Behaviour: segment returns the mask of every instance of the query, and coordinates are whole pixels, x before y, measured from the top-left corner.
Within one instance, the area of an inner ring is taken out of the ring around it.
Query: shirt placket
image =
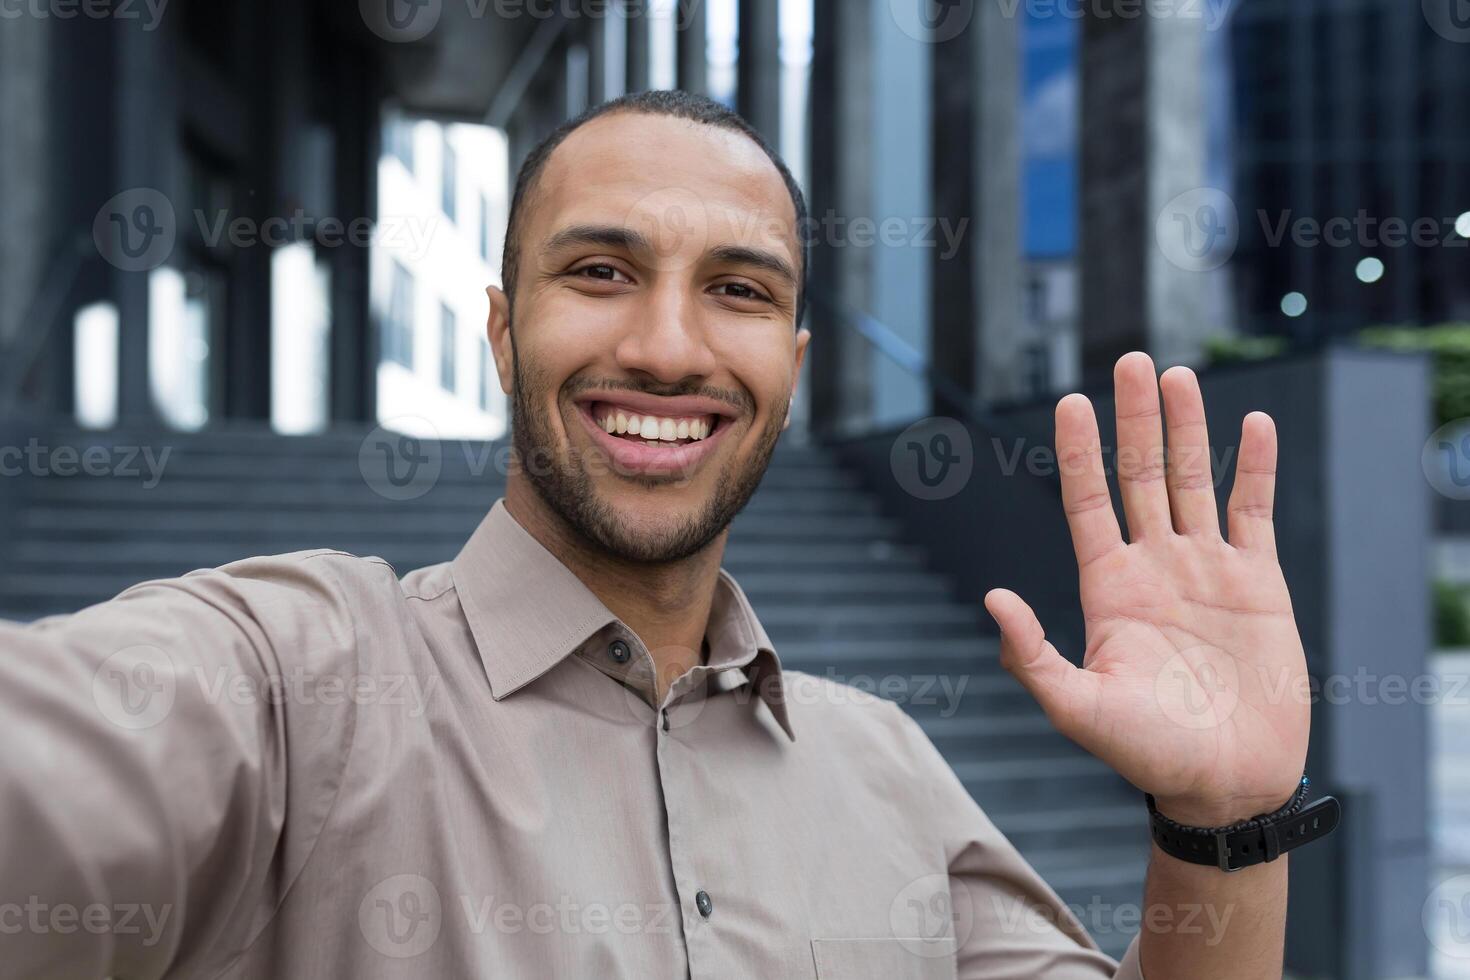
[[[691,791],[688,776],[691,755],[698,750],[688,742],[694,723],[707,704],[709,666],[697,666],[674,682],[657,711],[656,760],[666,818],[669,859],[683,930],[690,978],[720,977],[713,929],[717,928],[719,889],[699,860],[710,842],[700,834],[709,826],[709,815],[701,811],[697,795]]]

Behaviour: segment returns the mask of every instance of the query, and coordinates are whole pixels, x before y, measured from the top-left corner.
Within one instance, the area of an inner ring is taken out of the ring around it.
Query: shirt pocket
[[[956,943],[953,937],[929,938],[877,938],[871,939],[813,938],[811,944],[818,980],[953,980],[956,976]]]

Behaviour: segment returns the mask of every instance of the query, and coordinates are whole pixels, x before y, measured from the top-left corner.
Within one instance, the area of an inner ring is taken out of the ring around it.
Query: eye
[[[606,263],[593,263],[572,271],[572,276],[577,277],[609,282],[630,282],[632,280],[614,266]]]
[[[759,301],[765,301],[770,299],[758,290],[748,284],[737,282],[727,282],[715,287],[717,292],[726,291],[722,294],[737,299]]]

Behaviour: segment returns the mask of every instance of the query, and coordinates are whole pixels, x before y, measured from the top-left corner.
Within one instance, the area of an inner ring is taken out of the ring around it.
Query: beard
[[[513,351],[512,420],[513,449],[525,475],[543,501],[583,540],[625,562],[655,564],[679,561],[701,551],[725,530],[753,495],[767,469],[781,430],[786,410],[772,413],[749,460],[731,459],[715,482],[715,491],[696,515],[671,519],[666,526],[651,531],[629,526],[609,500],[598,494],[578,449],[569,445],[557,452],[552,419],[540,410],[551,382],[533,367],[526,371]],[[639,484],[651,488],[676,482],[672,479],[633,477]],[[663,392],[659,394],[681,394],[690,392]]]

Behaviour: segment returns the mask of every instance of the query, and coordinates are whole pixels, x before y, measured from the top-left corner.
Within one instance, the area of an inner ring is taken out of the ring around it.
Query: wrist
[[[1294,784],[1289,788],[1274,796],[1215,798],[1179,797],[1170,798],[1156,797],[1155,804],[1159,813],[1176,823],[1189,827],[1206,828],[1226,827],[1263,815],[1273,813],[1287,805],[1296,795],[1298,785]]]

